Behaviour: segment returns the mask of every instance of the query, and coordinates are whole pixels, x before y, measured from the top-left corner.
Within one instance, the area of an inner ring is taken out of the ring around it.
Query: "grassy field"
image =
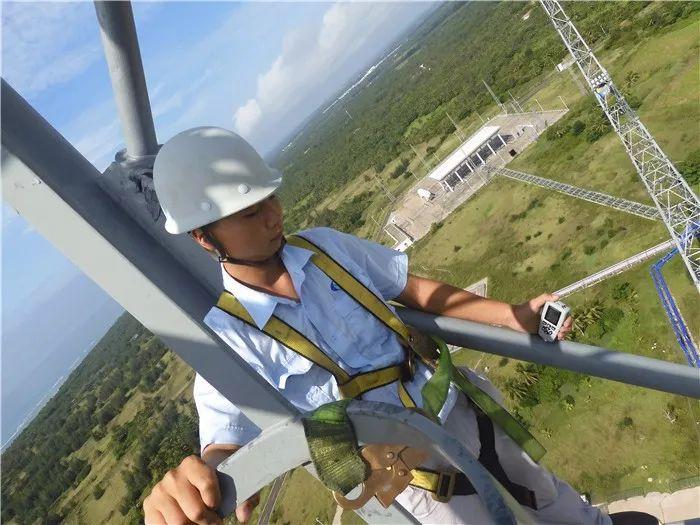
[[[698,61],[700,15],[677,23],[662,34],[641,43],[601,54],[599,58],[611,74],[618,87],[638,98],[641,104],[636,112],[672,161],[679,163],[700,147],[700,93],[699,89],[700,65]],[[536,146],[525,151],[508,166],[512,168],[647,203],[651,202],[616,133],[609,133],[591,145],[581,136],[567,135],[555,141],[540,140]],[[583,99],[568,73],[561,73],[554,82],[534,95],[546,107],[561,107],[557,97],[562,94],[572,109]],[[562,120],[563,125],[577,116],[571,116]]]
[[[507,180],[496,180],[475,198],[453,214],[437,232],[412,248],[410,256],[412,268],[429,268],[431,276],[462,287],[488,275],[491,297],[518,303],[541,292],[555,289],[659,241],[664,235],[663,227],[645,220]],[[638,487],[667,489],[672,480],[698,474],[697,464],[687,461],[698,439],[696,421],[700,419],[698,407],[679,397],[596,379],[561,387],[562,396],[571,395],[575,401],[574,409],[566,410],[560,402],[543,403],[524,414],[548,449],[545,464],[580,490],[592,492],[597,500],[604,500],[621,491]],[[618,324],[604,334],[590,336],[584,341],[623,351],[679,362],[684,360],[659,303],[645,264],[588,290],[566,297],[567,303],[575,309],[599,301],[603,309],[620,308],[624,315]],[[515,362],[495,356],[465,350],[460,360],[483,371],[500,387],[517,374]],[[699,307],[697,294],[678,261],[673,261],[666,274],[684,312],[697,312]],[[615,300],[612,296],[625,282],[635,289],[634,298],[625,301]],[[678,418],[672,425],[663,414],[669,403],[675,407]],[[539,202],[523,218],[512,221],[511,217],[527,209],[534,198]],[[687,316],[695,333],[700,332],[699,319]],[[635,422],[629,427],[620,426],[627,416]],[[589,255],[584,252],[585,246],[596,246],[595,252]],[[653,485],[644,485],[650,476],[655,480]],[[604,248],[600,248],[601,239],[610,241]]]
[[[449,217],[440,229],[410,249],[411,269],[462,287],[488,275],[490,296],[517,303],[544,291],[557,289],[668,238],[664,225],[512,181],[497,179]],[[573,400],[565,405],[560,400],[545,402],[519,413],[528,420],[548,451],[544,464],[581,491],[590,492],[596,501],[609,500],[624,491],[669,490],[676,479],[699,475],[697,451],[699,408],[684,398],[594,378],[578,377],[560,387],[561,398]],[[640,44],[598,54],[620,85],[631,70],[638,77],[628,90],[642,101],[638,112],[673,161],[683,161],[698,142],[700,114],[697,53],[699,24],[697,15]],[[565,299],[576,309],[598,304],[605,310],[619,308],[623,314],[613,327],[581,336],[584,342],[680,363],[684,361],[644,265]],[[649,203],[648,197],[616,135],[611,132],[592,144],[579,137],[566,136],[554,141],[540,140],[511,163],[512,168]],[[372,187],[371,201],[355,234],[388,242],[371,217],[382,224],[392,208],[377,179],[397,197],[414,183],[413,177],[393,179],[389,175],[399,161],[398,157],[379,172],[368,170],[311,209],[316,213],[337,207]],[[272,518],[273,523],[330,523],[335,506],[327,492],[301,468],[288,479]],[[520,91],[530,90],[545,108],[561,108],[560,94],[574,110],[586,102],[567,72],[548,75]],[[485,373],[500,387],[519,375],[516,361],[464,349],[456,359]],[[664,273],[683,313],[698,312],[700,302],[679,260],[673,260]],[[431,145],[440,159],[459,143],[456,137],[451,135],[415,145],[432,166],[436,160],[424,152]],[[477,129],[481,122],[474,113],[458,123],[468,133]],[[427,170],[413,154],[409,168],[420,178]],[[342,524],[363,523],[353,512],[343,512]],[[700,334],[700,318],[685,315],[693,333]],[[623,300],[617,299],[621,289],[634,290]],[[305,225],[314,224],[311,215]],[[509,398],[513,410],[518,405]]]
[[[449,217],[438,231],[410,248],[411,270],[463,287],[488,275],[490,296],[517,303],[541,292],[555,290],[668,238],[667,229],[659,222],[650,221],[509,180],[497,179]],[[605,501],[625,491],[670,490],[674,480],[699,475],[697,446],[700,408],[684,398],[599,379],[581,377],[561,387],[561,398],[573,399],[573,403],[545,402],[523,413],[547,448],[546,465],[581,491],[589,492],[596,501]],[[673,161],[684,161],[699,142],[700,103],[700,71],[697,60],[699,23],[697,15],[640,44],[598,54],[619,85],[642,101],[638,113]],[[572,307],[581,309],[597,303],[604,310],[619,308],[624,314],[614,327],[581,336],[584,342],[680,363],[685,362],[649,277],[648,263],[565,299]],[[647,203],[651,202],[616,134],[609,133],[593,143],[569,134],[552,142],[543,138],[518,156],[509,167]],[[587,102],[567,72],[551,76],[531,92],[546,108],[561,107],[560,94],[572,108],[569,124],[576,116],[575,111]],[[691,314],[700,310],[700,301],[678,258],[667,265],[664,273],[693,334],[700,334],[700,318]],[[486,373],[499,387],[518,374],[517,362],[464,349],[458,359]],[[359,177],[336,196],[335,202],[360,193],[367,182]],[[458,142],[451,136],[441,145],[434,141],[419,146],[423,154],[428,145],[437,146],[441,156]],[[388,200],[377,190],[370,209],[379,214],[388,207]],[[361,236],[379,238],[376,226],[367,221],[356,233]],[[476,114],[459,123],[463,128],[476,129]],[[624,301],[617,299],[621,289],[634,290]],[[344,512],[343,523],[352,523],[359,518]],[[389,186],[390,164],[385,170],[383,181]],[[623,81],[631,71],[634,82]],[[412,168],[422,168],[414,158]]]
[[[112,437],[109,431],[116,426],[129,422],[143,406],[146,398],[155,396],[183,404],[193,404],[192,389],[193,371],[173,353],[167,352],[162,358],[170,377],[159,389],[147,394],[135,389],[119,414],[105,427],[106,435],[97,442],[92,436],[74,455],[89,461],[92,466],[90,473],[77,487],[64,493],[57,506],[64,509],[67,523],[118,523],[124,520],[118,509],[121,501],[126,492],[125,482],[121,475],[126,466],[131,465],[137,450],[133,445],[120,460],[116,460],[110,451]],[[97,485],[106,489],[102,496],[95,498],[93,491]]]
[[[424,273],[462,287],[488,275],[490,296],[516,303],[545,291],[554,290],[668,238],[664,225],[508,180],[497,179],[449,217],[438,231],[410,248],[411,266],[416,273]],[[573,403],[545,402],[522,412],[548,450],[544,463],[581,491],[591,492],[596,501],[605,501],[628,489],[641,492],[670,490],[674,480],[700,474],[697,448],[700,408],[685,398],[602,380],[578,377],[560,388],[561,398],[569,396]],[[698,142],[700,75],[697,58],[699,25],[697,16],[650,41],[601,56],[616,80],[635,70],[640,77],[630,90],[643,101],[638,113],[674,161],[683,161]],[[680,363],[685,362],[652,284],[646,264],[566,298],[567,303],[580,310],[597,303],[604,311],[619,309],[622,317],[606,330],[592,330],[581,338],[584,342]],[[551,142],[543,138],[522,153],[509,167],[645,202],[650,202],[617,136],[611,132],[593,144],[569,135]],[[700,299],[678,258],[667,265],[664,273],[693,334],[700,335]],[[484,372],[501,388],[518,375],[517,363],[507,359],[464,350],[459,360]],[[536,95],[541,102],[554,103],[555,94],[563,94],[570,105],[580,104],[580,96],[569,76],[560,75]],[[624,299],[619,299],[623,289],[634,290]]]

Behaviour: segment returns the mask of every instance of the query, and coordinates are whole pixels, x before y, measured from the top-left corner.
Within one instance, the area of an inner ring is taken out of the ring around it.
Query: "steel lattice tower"
[[[541,4],[576,62],[590,88],[622,142],[650,196],[654,202],[684,261],[696,286],[700,291],[700,239],[697,234],[700,217],[700,201],[633,110],[613,82],[611,77],[595,56],[557,0],[540,0]]]

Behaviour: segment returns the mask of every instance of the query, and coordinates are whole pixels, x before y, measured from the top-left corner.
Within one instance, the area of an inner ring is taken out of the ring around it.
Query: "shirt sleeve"
[[[211,443],[244,445],[260,434],[260,429],[245,416],[240,409],[219,392],[202,377],[197,373],[194,384],[194,398],[199,417],[200,446],[202,451]]]
[[[375,242],[367,240],[329,228],[315,228],[309,231],[311,241],[318,240],[322,247],[332,245],[336,252],[340,252],[351,261],[358,265],[365,272],[384,300],[392,300],[399,296],[405,288],[408,275],[408,258],[406,254],[392,249]],[[329,255],[336,257],[337,253],[335,254],[329,251]],[[337,261],[342,264],[342,260]]]

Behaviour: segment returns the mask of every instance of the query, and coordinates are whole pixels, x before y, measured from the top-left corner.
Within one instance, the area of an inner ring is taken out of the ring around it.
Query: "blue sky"
[[[162,142],[181,130],[200,125],[216,125],[238,131],[263,153],[269,152],[311,112],[354,77],[432,4],[424,3],[317,3],[133,2],[133,7],[158,140]],[[92,2],[44,3],[2,2],[2,76],[101,171],[124,146]],[[27,312],[41,291],[43,301],[47,293],[81,273],[2,201],[2,296],[3,322],[14,313]],[[92,305],[72,305],[69,296],[64,298],[64,307],[88,308]],[[13,365],[3,360],[3,371]]]

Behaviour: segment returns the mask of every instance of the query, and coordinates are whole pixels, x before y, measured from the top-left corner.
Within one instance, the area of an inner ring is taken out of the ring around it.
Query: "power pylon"
[[[593,94],[620,138],[650,196],[654,202],[684,261],[696,286],[700,291],[700,239],[697,233],[700,222],[700,200],[662,150],[613,82],[611,77],[595,56],[557,0],[539,0],[576,63]]]

